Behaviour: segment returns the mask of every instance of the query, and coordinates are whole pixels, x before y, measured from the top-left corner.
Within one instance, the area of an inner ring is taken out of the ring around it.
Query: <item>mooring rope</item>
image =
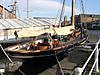
[[[9,56],[8,55],[3,48],[1,44],[0,45],[1,49],[10,62],[13,63],[13,62]]]
[[[56,52],[55,51],[55,56],[59,67],[62,74],[63,75],[64,75],[64,73],[60,64],[59,60],[58,60]]]
[[[2,71],[1,73],[0,71],[0,75],[3,75]]]
[[[23,72],[21,72],[23,71],[19,69],[19,72],[24,75],[26,74]]]

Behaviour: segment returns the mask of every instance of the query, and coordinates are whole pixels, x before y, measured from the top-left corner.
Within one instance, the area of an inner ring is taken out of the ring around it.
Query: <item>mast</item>
[[[74,29],[75,26],[74,25],[74,6],[75,0],[72,0],[72,16],[71,23]]]

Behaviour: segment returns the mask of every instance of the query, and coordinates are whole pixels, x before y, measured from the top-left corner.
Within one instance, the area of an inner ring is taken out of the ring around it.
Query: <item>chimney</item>
[[[67,16],[64,16],[64,21],[63,25],[66,26],[67,24]]]
[[[68,21],[67,20],[67,16],[64,16],[64,22]]]

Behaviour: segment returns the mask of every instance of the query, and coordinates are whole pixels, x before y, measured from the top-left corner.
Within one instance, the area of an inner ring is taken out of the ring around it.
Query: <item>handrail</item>
[[[82,69],[86,69],[85,68],[92,57],[92,56],[96,50],[97,46],[95,48],[89,57],[86,62],[82,68]]]
[[[91,69],[89,73],[89,75],[91,75],[91,74],[93,70],[97,72],[99,72],[98,65],[98,61],[99,51],[98,46],[100,43],[100,38],[96,44],[95,48],[94,49],[85,63],[82,68],[78,67],[74,69],[76,70],[73,71],[75,71],[75,75],[82,75],[82,73],[86,67],[93,55],[95,52],[95,60]]]
[[[95,67],[95,65],[97,61],[96,59],[89,73],[89,75],[91,75],[92,72],[94,67]]]

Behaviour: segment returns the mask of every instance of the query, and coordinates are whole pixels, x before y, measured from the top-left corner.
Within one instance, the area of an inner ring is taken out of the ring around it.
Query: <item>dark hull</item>
[[[26,75],[38,75],[49,68],[53,67],[52,66],[57,64],[57,60],[55,56],[56,55],[51,55],[53,56],[43,57],[39,58],[41,57],[38,58],[34,58],[28,59],[24,62],[23,63],[14,73],[13,75],[22,75],[22,74],[19,70],[19,69]],[[60,61],[66,57],[68,56],[64,53],[66,52],[61,51],[63,52],[57,53],[57,57],[59,61]]]
[[[9,51],[9,56],[13,57],[14,58],[24,59],[35,58],[48,57],[55,56],[55,54],[59,55],[60,54],[64,54],[65,53],[66,55],[67,51],[66,49],[62,49],[56,52],[52,50],[50,51],[41,52],[37,53],[33,53],[23,54],[19,53],[21,54],[17,53],[10,53]]]
[[[6,51],[9,55],[11,57],[21,59],[25,59],[36,58],[49,57],[55,56],[55,52],[58,56],[59,54],[63,54],[63,55],[68,53],[67,49],[68,51],[68,49],[79,45],[85,42],[86,42],[87,38],[83,38],[83,39],[78,40],[80,41],[74,42],[73,43],[71,42],[72,43],[64,46],[68,46],[66,47],[57,49],[56,51],[52,50],[43,51],[34,53],[22,53],[12,52]]]

